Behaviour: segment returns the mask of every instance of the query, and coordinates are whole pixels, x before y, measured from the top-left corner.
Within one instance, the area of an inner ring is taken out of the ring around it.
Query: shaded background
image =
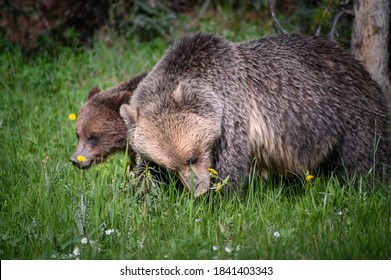
[[[43,0],[5,0],[0,2],[0,37],[3,46],[10,44],[20,46],[27,55],[45,49],[49,49],[61,45],[65,45],[74,47],[92,44],[96,40],[102,40],[112,44],[115,38],[137,38],[142,41],[147,41],[160,36],[170,42],[184,33],[200,31],[204,21],[208,21],[210,31],[218,33],[230,39],[235,38],[235,33],[246,32],[241,26],[248,21],[260,27],[260,35],[282,32],[298,32],[306,34],[326,35],[350,50],[367,68],[384,92],[389,100],[391,100],[389,63],[390,31],[390,0],[265,0],[233,0],[227,1],[211,0],[207,1],[187,0],[155,0],[141,1],[111,0],[85,1],[71,0],[65,1]]]

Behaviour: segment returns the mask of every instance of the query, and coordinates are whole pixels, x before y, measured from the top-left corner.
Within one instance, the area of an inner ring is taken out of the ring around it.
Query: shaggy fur
[[[254,160],[262,175],[285,175],[291,173],[302,175],[307,171],[314,172],[321,168],[335,170],[345,175],[367,175],[371,170],[382,176],[385,166],[390,164],[391,154],[389,134],[389,114],[384,96],[363,66],[334,43],[324,38],[298,35],[282,35],[240,43],[233,43],[211,34],[198,34],[184,37],[171,48],[139,85],[131,98],[130,105],[124,104],[121,108],[121,115],[127,124],[130,142],[134,150],[144,158],[178,173],[183,183],[191,190],[194,186],[196,196],[206,192],[210,186],[208,167],[212,167],[218,171],[220,177],[224,178],[229,175],[232,186],[236,188],[247,175]]]

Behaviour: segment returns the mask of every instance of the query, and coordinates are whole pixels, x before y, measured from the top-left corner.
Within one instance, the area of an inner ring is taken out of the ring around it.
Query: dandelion
[[[71,113],[68,115],[68,119],[72,121],[75,121],[77,119],[77,115],[73,113]]]
[[[310,181],[315,178],[314,177],[313,175],[307,175],[306,178],[307,181]]]
[[[307,182],[309,182],[314,179],[314,176],[310,174],[308,170],[306,172],[306,177],[305,178]]]
[[[273,233],[273,235],[275,238],[279,238],[280,237],[280,233],[277,231]]]
[[[208,168],[208,170],[210,173],[210,175],[218,175],[218,173],[215,169],[211,168]]]
[[[83,162],[86,161],[86,157],[81,155],[80,154],[77,158],[77,159],[79,162]]]
[[[47,157],[41,161],[42,165],[46,165],[47,164],[49,160],[49,156],[45,156]]]

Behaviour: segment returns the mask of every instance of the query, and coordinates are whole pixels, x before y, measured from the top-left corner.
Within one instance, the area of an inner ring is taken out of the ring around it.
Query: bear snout
[[[74,166],[79,168],[80,169],[84,169],[89,168],[92,162],[89,158],[84,158],[82,161],[78,159],[78,158],[75,154],[71,156],[69,160],[71,161]]]

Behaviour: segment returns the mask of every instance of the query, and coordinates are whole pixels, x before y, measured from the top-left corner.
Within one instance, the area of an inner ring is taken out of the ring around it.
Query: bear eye
[[[92,134],[88,137],[88,142],[93,146],[97,145],[99,141],[99,137],[97,136],[98,135]]]
[[[186,165],[193,165],[197,163],[198,159],[199,158],[195,155],[191,155],[193,156],[186,161]]]

